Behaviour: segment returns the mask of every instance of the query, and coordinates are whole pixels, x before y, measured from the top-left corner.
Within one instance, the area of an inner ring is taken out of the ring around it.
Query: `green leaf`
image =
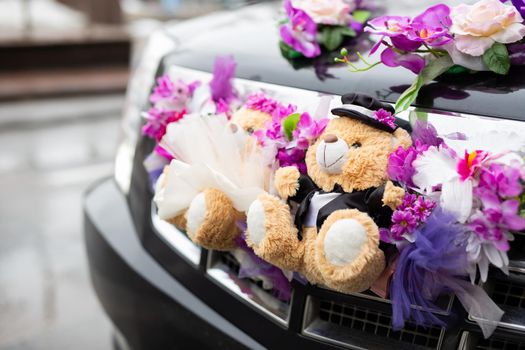
[[[285,118],[282,123],[285,134],[290,141],[291,141],[293,137],[293,133],[296,128],[298,123],[300,119],[300,114],[298,113],[294,113]]]
[[[340,27],[341,33],[343,36],[354,37],[358,34],[352,28],[346,27]]]
[[[470,70],[460,65],[455,65],[448,69],[446,73],[451,74],[459,74],[468,73]]]
[[[403,93],[398,99],[395,106],[396,114],[407,110],[416,99],[421,88],[428,83],[446,71],[454,65],[449,55],[445,55],[428,62],[425,68],[420,73],[412,85],[406,90]]]
[[[507,49],[505,45],[500,43],[495,43],[492,47],[485,52],[482,57],[483,61],[490,70],[498,74],[507,75],[510,68],[510,60]]]
[[[324,45],[327,50],[331,51],[335,50],[342,44],[343,40],[343,36],[342,27],[325,26],[321,31],[320,42]]]
[[[370,18],[371,14],[371,12],[370,11],[362,10],[355,10],[352,14],[353,17],[357,22],[364,23]]]
[[[414,126],[418,120],[425,122],[428,122],[428,113],[426,112],[416,110],[412,110],[409,114],[409,121],[412,126]]]
[[[302,53],[299,52],[293,49],[282,41],[280,41],[279,44],[280,49],[283,56],[289,59],[295,59],[303,57]]]

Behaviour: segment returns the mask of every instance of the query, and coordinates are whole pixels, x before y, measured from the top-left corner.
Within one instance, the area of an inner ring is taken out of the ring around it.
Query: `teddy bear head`
[[[314,144],[309,147],[306,156],[306,163],[309,175],[317,185],[325,191],[332,191],[336,185],[341,186],[344,191],[349,192],[382,186],[387,180],[387,171],[388,157],[400,146],[406,148],[411,145],[411,138],[406,130],[395,125],[391,116],[393,109],[390,105],[382,103],[371,97],[359,94],[349,94],[342,97],[343,107],[334,109],[332,113],[338,116],[330,120],[326,128]],[[385,121],[376,117],[378,111],[386,115]]]

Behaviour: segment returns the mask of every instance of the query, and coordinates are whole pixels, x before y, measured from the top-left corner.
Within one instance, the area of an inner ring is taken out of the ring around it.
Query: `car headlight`
[[[128,84],[121,127],[121,138],[116,155],[114,177],[122,192],[128,194],[130,186],[133,161],[136,145],[140,136],[141,118],[141,112],[146,108],[151,88],[154,83],[158,67],[162,58],[176,47],[176,41],[173,36],[169,35],[165,29],[160,29],[152,34],[148,40],[142,55],[132,74],[131,78]]]

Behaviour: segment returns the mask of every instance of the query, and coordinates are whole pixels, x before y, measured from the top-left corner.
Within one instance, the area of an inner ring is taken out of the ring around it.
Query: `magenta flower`
[[[408,235],[414,231],[417,226],[417,222],[416,218],[412,212],[408,210],[401,211],[397,210],[392,214],[392,225],[390,230],[393,238],[396,240],[401,240],[404,235]]]
[[[232,82],[232,80],[235,74],[236,67],[236,63],[233,56],[226,56],[222,57],[217,57],[214,62],[213,77],[209,84],[212,98],[215,103],[219,103],[222,99],[224,103],[229,103],[236,97]]]
[[[378,121],[388,126],[393,129],[397,128],[396,127],[395,122],[395,118],[392,114],[392,113],[382,108],[375,112],[373,117]]]
[[[415,173],[415,170],[412,164],[416,158],[417,158],[418,154],[414,148],[410,147],[406,149],[400,146],[389,156],[387,169],[387,173],[390,179],[406,185],[410,187],[414,186],[412,179]]]
[[[390,37],[406,36],[410,28],[410,17],[396,16],[379,16],[368,21],[369,27],[365,28],[365,31],[374,34]]]
[[[465,180],[473,177],[474,175],[482,166],[483,161],[488,157],[488,153],[483,151],[478,150],[469,153],[466,151],[463,159],[459,159],[457,166],[457,171],[460,176],[461,180]]]
[[[444,141],[443,139],[437,136],[437,131],[433,125],[429,123],[424,122],[420,120],[417,120],[414,126],[413,130],[411,134],[413,140],[417,143],[426,145],[427,149],[431,146],[435,146],[438,147],[442,145]]]
[[[150,96],[150,101],[158,108],[180,110],[184,109],[189,101],[192,97],[195,90],[200,84],[200,81],[195,81],[189,84],[187,84],[180,79],[175,82],[171,80],[168,74],[166,74],[157,79],[157,84],[154,89],[152,94]]]
[[[296,128],[293,133],[293,139],[296,140],[297,147],[301,149],[306,149],[310,145],[310,141],[318,138],[324,130],[329,122],[329,118],[324,118],[317,121],[312,119],[309,113],[302,113],[298,122]]]
[[[500,197],[505,198],[517,197],[522,193],[523,189],[521,178],[520,168],[517,168],[494,163],[487,168],[482,169],[477,190],[480,193],[488,192],[497,193]]]
[[[411,71],[416,74],[418,74],[422,71],[425,66],[425,59],[421,56],[417,54],[412,53],[400,54],[391,48],[387,47],[381,54],[381,62],[385,65],[391,67],[396,67],[401,66]]]
[[[301,53],[306,57],[310,58],[318,56],[321,54],[320,46],[317,42],[317,24],[303,11],[293,7],[291,0],[285,0],[285,8],[289,21],[280,27],[280,35],[284,43]]]
[[[181,111],[164,110],[153,107],[149,109],[147,113],[146,112],[144,116],[146,120],[146,124],[142,127],[142,134],[149,137],[160,141],[165,134],[167,125],[172,122],[175,122],[183,118],[186,113],[185,109]]]
[[[245,104],[246,108],[263,112],[271,115],[274,117],[281,119],[295,112],[296,106],[290,104],[286,106],[282,104],[278,101],[268,97],[262,93],[257,93],[249,96]]]
[[[408,31],[407,38],[413,41],[425,43],[431,46],[441,46],[453,40],[449,30],[452,24],[450,17],[450,8],[444,4],[439,4],[429,8],[419,15],[413,18],[410,24],[410,30]]]
[[[425,222],[435,208],[437,203],[429,199],[425,199],[423,196],[419,196],[414,202],[413,207],[412,207],[414,215],[419,222]]]

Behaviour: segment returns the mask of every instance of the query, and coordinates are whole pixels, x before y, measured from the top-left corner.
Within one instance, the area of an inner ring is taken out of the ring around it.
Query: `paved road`
[[[84,190],[93,180],[112,173],[112,161],[118,138],[119,114],[123,96],[105,96],[0,104],[0,349],[111,349],[111,327],[90,286],[82,237],[82,222],[81,199]]]

